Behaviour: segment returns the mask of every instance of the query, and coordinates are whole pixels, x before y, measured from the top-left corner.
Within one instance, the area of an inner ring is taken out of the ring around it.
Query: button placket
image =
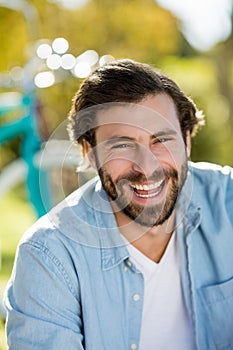
[[[129,325],[129,329],[128,340],[129,338],[128,348],[131,350],[137,350],[139,346],[140,330],[142,313],[143,297],[144,286],[142,273],[138,271],[136,267],[133,262],[128,259],[125,262],[125,266],[127,266],[129,275],[127,275],[130,280],[128,293],[129,301],[129,310],[128,315]]]
[[[128,267],[131,267],[132,265],[132,263],[129,259],[127,262]]]
[[[133,300],[135,301],[139,301],[140,299],[140,295],[136,293],[133,295]]]

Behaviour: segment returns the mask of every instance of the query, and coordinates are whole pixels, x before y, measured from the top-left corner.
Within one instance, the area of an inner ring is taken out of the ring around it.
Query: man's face
[[[165,93],[154,96],[150,96],[137,104],[128,104],[111,107],[101,112],[98,116],[98,125],[96,132],[95,163],[105,191],[114,205],[115,216],[119,210],[129,218],[144,226],[151,227],[163,224],[170,216],[174,209],[177,198],[187,176],[187,150],[189,152],[183,141],[180,127],[173,101]]]

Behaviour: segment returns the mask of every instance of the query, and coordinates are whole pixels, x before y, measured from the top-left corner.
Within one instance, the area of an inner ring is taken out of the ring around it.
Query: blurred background
[[[75,173],[75,165],[73,150],[68,146],[64,122],[71,105],[71,101],[81,82],[94,68],[113,58],[129,58],[148,63],[162,70],[177,82],[186,94],[192,97],[196,104],[206,114],[206,125],[193,140],[191,160],[215,162],[224,165],[233,165],[233,35],[232,31],[233,11],[233,0],[227,0],[128,0],[0,0],[0,47],[1,51],[0,68],[0,261],[0,298],[1,298],[11,271],[17,243],[24,231],[52,205],[43,206],[45,200],[38,197],[35,181],[45,182],[44,198],[49,192],[51,186],[55,186],[56,194],[62,177],[62,192],[56,201],[63,197],[80,184]],[[45,171],[38,173],[38,161],[34,160],[41,157],[40,149],[48,138],[54,142],[48,150],[44,165]],[[0,304],[0,350],[7,349],[4,334],[4,312]],[[65,160],[59,156],[62,152],[66,154],[67,168],[58,175],[52,175],[47,183],[47,170],[53,168],[61,168]],[[65,145],[61,151],[56,143],[58,137]]]

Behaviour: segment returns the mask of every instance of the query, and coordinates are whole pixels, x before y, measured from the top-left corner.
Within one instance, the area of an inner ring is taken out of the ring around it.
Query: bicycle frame
[[[21,147],[20,156],[25,162],[27,166],[26,186],[28,190],[29,199],[35,209],[38,217],[42,216],[46,211],[41,195],[40,186],[47,186],[46,191],[42,191],[48,193],[47,204],[49,200],[49,191],[46,179],[46,173],[38,168],[34,163],[34,157],[41,147],[41,140],[39,135],[37,121],[38,117],[36,107],[37,104],[35,95],[32,93],[23,95],[16,97],[12,92],[12,100],[10,97],[8,102],[0,105],[0,118],[5,117],[9,112],[18,111],[22,114],[15,119],[0,126],[0,145],[20,135],[23,136]],[[9,98],[11,93],[7,93]]]

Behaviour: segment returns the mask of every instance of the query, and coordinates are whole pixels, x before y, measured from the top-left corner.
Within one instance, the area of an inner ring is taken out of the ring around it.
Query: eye
[[[113,149],[123,149],[130,148],[133,146],[131,144],[125,143],[118,143],[120,144],[116,144],[111,147]]]
[[[172,140],[172,138],[168,137],[161,137],[154,139],[154,141],[155,145],[157,143],[164,143]]]

